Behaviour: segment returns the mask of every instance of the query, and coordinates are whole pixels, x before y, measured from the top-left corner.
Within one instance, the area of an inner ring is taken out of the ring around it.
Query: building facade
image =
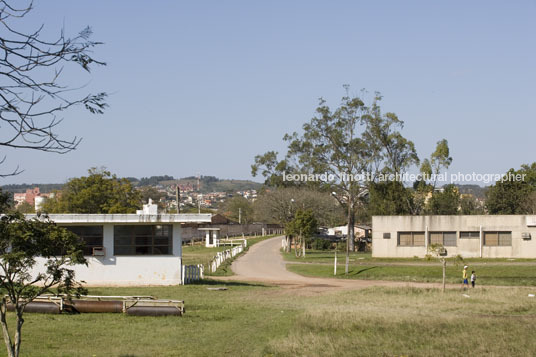
[[[440,244],[444,246],[448,256],[460,255],[464,257],[503,258],[536,258],[536,216],[532,215],[460,215],[446,216],[439,215],[435,216],[372,216],[372,257],[423,257],[429,253],[429,247],[433,244]]]
[[[91,285],[172,285],[181,283],[182,265],[182,248],[181,225],[188,223],[210,223],[212,214],[50,214],[50,219],[58,224],[76,233],[86,244],[85,255],[88,262],[88,266],[80,265],[73,266],[77,280],[81,280]],[[42,271],[46,260],[42,258],[37,262],[34,272]]]

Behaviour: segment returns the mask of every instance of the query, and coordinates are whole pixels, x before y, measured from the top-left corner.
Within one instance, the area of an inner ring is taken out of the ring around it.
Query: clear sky
[[[65,182],[68,178],[84,175],[90,166],[104,166],[120,176],[146,176],[167,174],[179,177],[198,174],[229,178],[249,178],[254,155],[273,149],[283,151],[282,135],[297,130],[313,115],[319,96],[335,107],[344,93],[343,84],[351,84],[351,93],[358,94],[361,88],[383,93],[383,110],[395,112],[405,122],[404,135],[415,142],[420,158],[428,157],[438,139],[447,138],[453,160],[450,172],[503,173],[509,168],[536,161],[536,1],[170,1],[53,1],[35,0],[36,9],[21,28],[43,24],[51,34],[63,26],[71,36],[88,24],[94,29],[93,39],[106,43],[95,50],[95,57],[107,62],[108,66],[95,69],[90,77],[83,73],[69,74],[74,83],[88,83],[87,90],[110,92],[109,107],[104,116],[93,116],[81,110],[66,112],[61,132],[69,136],[83,136],[83,141],[77,150],[65,155],[24,151],[1,151],[7,155],[4,171],[19,165],[26,171],[15,177],[3,179],[1,183]]]

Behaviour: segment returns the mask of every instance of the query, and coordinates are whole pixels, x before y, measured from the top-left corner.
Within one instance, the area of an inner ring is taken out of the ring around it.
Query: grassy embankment
[[[386,280],[417,282],[442,282],[442,268],[437,259],[399,258],[374,258],[368,253],[351,253],[349,273],[347,277],[344,273],[344,266],[345,256],[344,252],[338,252],[338,266],[336,278],[351,279]],[[446,274],[448,283],[461,283],[461,274],[463,264],[469,265],[469,272],[475,270],[477,277],[477,285],[535,286],[536,286],[536,259],[490,259],[470,258],[457,265],[450,258],[447,267]],[[283,253],[285,261],[308,264],[287,264],[287,270],[306,276],[319,277],[333,277],[333,266],[334,252],[320,251],[308,251],[305,258],[296,258],[293,253]]]
[[[22,356],[196,356],[219,355],[244,356],[294,356],[299,355],[384,356],[464,356],[468,355],[531,356],[536,350],[536,341],[533,337],[533,326],[536,321],[536,299],[527,296],[533,289],[522,288],[500,289],[479,288],[469,292],[470,297],[465,297],[456,290],[449,290],[444,294],[434,289],[396,288],[375,288],[351,291],[326,291],[320,294],[300,290],[239,284],[227,284],[228,291],[208,291],[209,284],[171,287],[91,288],[90,294],[123,295],[155,295],[162,298],[185,299],[187,311],[183,317],[138,317],[115,314],[48,315],[40,314],[25,314]],[[13,315],[9,312],[9,321],[13,324]]]

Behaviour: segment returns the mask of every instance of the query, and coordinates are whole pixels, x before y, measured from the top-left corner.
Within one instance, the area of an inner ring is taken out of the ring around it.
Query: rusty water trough
[[[60,314],[64,308],[63,299],[64,298],[52,296],[39,296],[31,302],[27,304],[24,311],[32,313],[39,313]],[[7,311],[13,311],[16,309],[12,303],[7,303]]]
[[[181,316],[185,313],[184,301],[176,300],[166,300],[158,299],[152,296],[81,296],[75,299],[67,299],[68,296],[44,295],[38,297],[26,306],[25,312],[47,313],[58,314],[62,312],[81,313],[124,313],[128,315],[141,316]],[[8,310],[13,311],[15,306],[8,304]]]

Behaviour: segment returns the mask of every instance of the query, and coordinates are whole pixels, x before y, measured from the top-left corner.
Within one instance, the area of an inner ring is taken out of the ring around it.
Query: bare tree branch
[[[81,97],[74,96],[83,86],[76,88],[61,82],[64,66],[77,65],[89,73],[93,65],[105,65],[105,63],[92,57],[92,49],[102,43],[89,40],[93,32],[90,27],[85,27],[76,37],[66,37],[63,30],[54,40],[42,39],[43,24],[34,31],[26,33],[16,30],[16,23],[33,9],[33,1],[20,8],[12,5],[6,0],[0,0],[0,26],[3,30],[0,35],[0,146],[7,148],[26,149],[63,154],[76,149],[82,139],[78,137],[64,138],[57,133],[57,127],[62,123],[64,111],[80,105],[93,114],[102,114],[108,105],[106,103],[107,94],[103,92],[95,94],[87,94]],[[18,168],[7,173],[0,173],[0,177],[15,175],[23,171]],[[5,158],[0,163],[4,163]]]

